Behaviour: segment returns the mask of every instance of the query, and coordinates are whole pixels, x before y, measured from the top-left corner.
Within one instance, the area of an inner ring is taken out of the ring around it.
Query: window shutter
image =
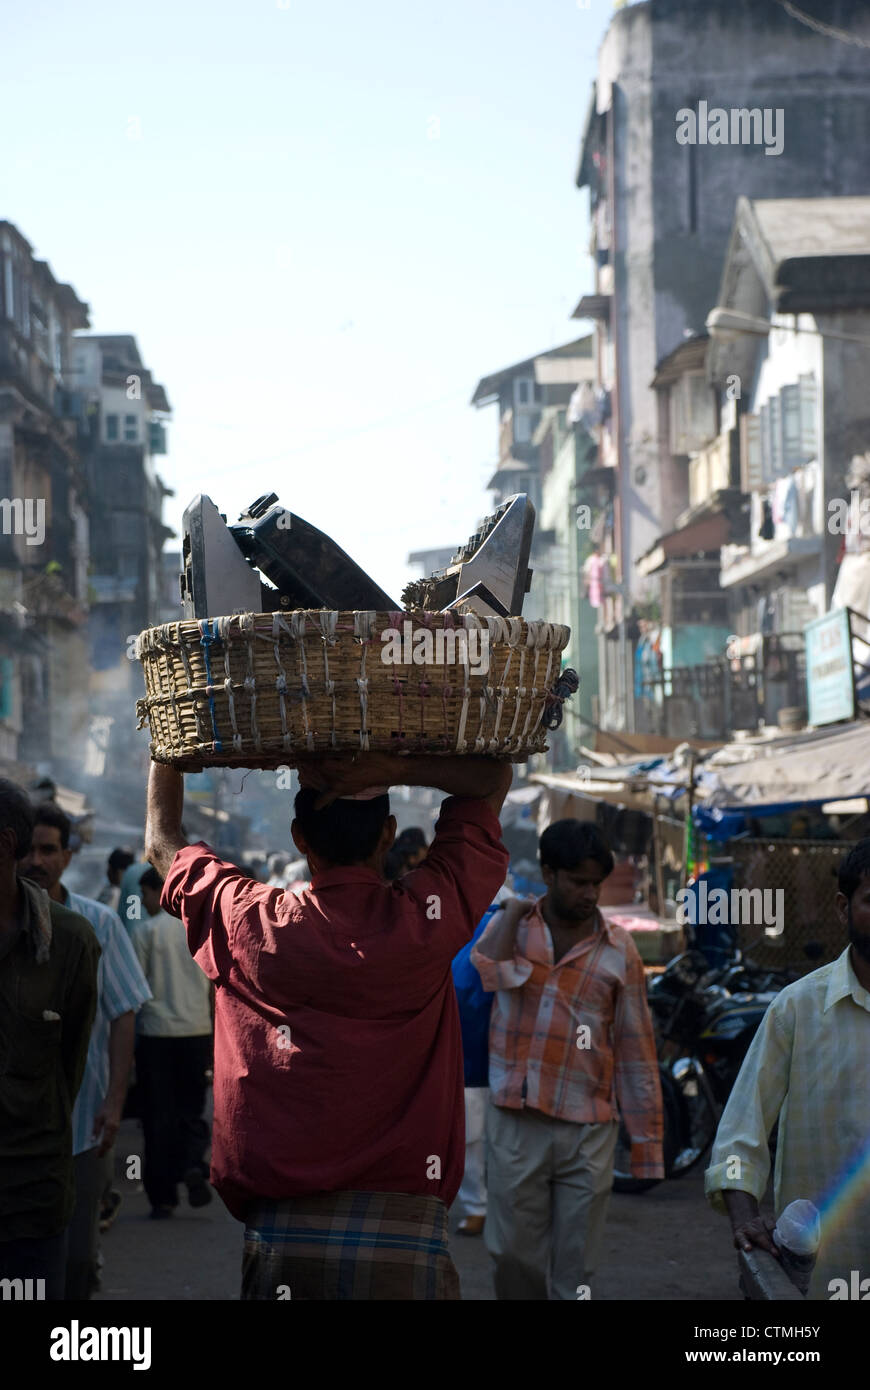
[[[782,458],[782,412],[780,398],[778,396],[770,398],[768,422],[769,428],[771,479],[781,477],[783,471]]]
[[[760,421],[757,415],[745,414],[740,417],[740,489],[745,493],[761,490],[764,484]]]
[[[799,399],[802,461],[807,462],[818,457],[818,411],[817,388],[814,373],[799,376]]]
[[[801,465],[804,461],[802,451],[800,403],[800,385],[792,384],[783,387],[781,393],[782,429],[783,471],[788,472],[793,468]]]
[[[759,413],[759,427],[761,451],[762,473],[762,484],[766,485],[773,480],[773,463],[771,441],[770,414],[770,402],[765,402],[761,407]]]

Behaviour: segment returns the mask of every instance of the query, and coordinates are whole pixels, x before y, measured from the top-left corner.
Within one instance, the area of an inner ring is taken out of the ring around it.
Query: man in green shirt
[[[73,1105],[82,1080],[97,1001],[97,969],[101,950],[88,920],[52,901],[41,887],[18,875],[18,865],[30,848],[35,813],[25,793],[12,782],[0,778],[0,1279],[12,1280],[13,1297],[63,1299],[66,1229],[72,1214],[75,1196],[71,1120]]]

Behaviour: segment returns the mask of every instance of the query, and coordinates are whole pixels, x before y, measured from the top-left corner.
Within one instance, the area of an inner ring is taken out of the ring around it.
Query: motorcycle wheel
[[[660,1066],[659,1071],[663,1102],[663,1155],[666,1177],[670,1177],[673,1163],[677,1155],[681,1137],[680,1100],[675,1081],[666,1069]],[[630,1140],[624,1123],[621,1119],[614,1160],[612,1191],[621,1193],[641,1195],[657,1185],[663,1179],[640,1179],[630,1176]]]
[[[679,1178],[692,1171],[704,1160],[714,1140],[719,1120],[719,1109],[705,1075],[688,1072],[682,1078],[670,1077],[674,1088],[679,1117],[677,1131],[680,1138],[669,1176]]]

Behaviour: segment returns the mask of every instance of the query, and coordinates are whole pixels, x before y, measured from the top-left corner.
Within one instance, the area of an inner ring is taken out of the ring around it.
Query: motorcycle
[[[799,977],[797,972],[759,968],[737,948],[723,967],[712,969],[702,952],[692,948],[673,958],[662,974],[650,979],[647,996],[655,1030],[664,1115],[663,1155],[666,1178],[679,1178],[697,1167],[711,1148],[721,1114],[752,1040],[769,1005],[781,989]],[[656,1185],[660,1179],[635,1179],[630,1174],[630,1140],[621,1122],[614,1163],[613,1191],[641,1193]]]

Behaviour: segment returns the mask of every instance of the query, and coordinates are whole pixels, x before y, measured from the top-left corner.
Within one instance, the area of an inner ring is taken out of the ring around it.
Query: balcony
[[[726,491],[739,485],[738,464],[733,431],[728,431],[721,434],[689,460],[689,508],[693,509],[707,503],[717,492]]]
[[[823,545],[822,536],[794,537],[767,542],[763,551],[753,553],[750,547],[723,546],[720,583],[723,588],[727,588],[766,577],[780,570],[796,566],[808,558],[821,557]]]
[[[781,570],[790,570],[810,559],[821,561],[824,542],[822,518],[822,493],[820,464],[816,461],[753,491],[751,497],[750,544],[746,546],[724,546],[722,550],[720,584],[725,588],[757,580]],[[765,538],[759,534],[764,525],[772,534]],[[789,496],[793,478],[796,495]],[[769,516],[765,504],[770,506]]]
[[[727,739],[735,729],[755,730],[761,725],[777,725],[779,711],[789,707],[803,709],[806,703],[805,649],[802,633],[756,634],[751,642],[733,646],[729,653],[700,665],[668,668],[655,679],[646,679],[635,702],[637,731],[678,738]]]

